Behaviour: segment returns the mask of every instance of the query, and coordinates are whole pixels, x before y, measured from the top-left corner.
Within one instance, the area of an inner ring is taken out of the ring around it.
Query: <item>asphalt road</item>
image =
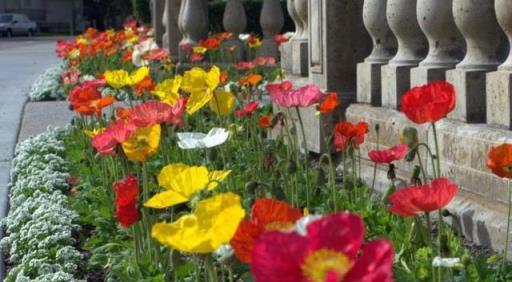
[[[8,203],[8,187],[10,166],[15,146],[17,141],[17,137],[24,105],[27,99],[27,94],[33,81],[49,67],[57,63],[59,63],[55,53],[55,45],[57,38],[41,38],[35,37],[29,38],[23,37],[16,37],[14,38],[0,38],[0,218],[4,217],[7,211]],[[3,277],[4,273],[3,257],[0,252],[0,277]]]

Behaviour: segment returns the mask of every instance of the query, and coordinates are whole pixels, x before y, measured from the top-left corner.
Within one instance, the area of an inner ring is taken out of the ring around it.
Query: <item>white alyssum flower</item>
[[[226,142],[229,136],[229,131],[223,128],[213,128],[207,134],[195,132],[177,133],[178,139],[178,144],[179,148],[184,149],[193,149],[210,148],[218,146]]]
[[[65,148],[62,140],[63,130],[49,129],[47,132],[18,144],[12,164],[10,190],[10,208],[8,216],[1,221],[6,233],[0,242],[0,247],[9,254],[9,261],[15,265],[10,270],[5,280],[12,281],[51,281],[55,282],[80,281],[74,277],[83,263],[83,256],[75,247],[76,241],[73,235],[79,231],[79,215],[68,206],[68,199],[65,193],[68,188],[67,179],[69,175],[65,158],[64,160]]]
[[[64,62],[56,65],[46,70],[43,74],[38,77],[32,85],[28,94],[30,101],[56,100],[66,100],[66,94],[62,86],[61,79],[61,75],[62,71],[66,68],[66,64]]]
[[[462,266],[460,258],[442,258],[438,256],[437,256],[433,259],[432,264],[435,268],[436,267],[453,268]]]

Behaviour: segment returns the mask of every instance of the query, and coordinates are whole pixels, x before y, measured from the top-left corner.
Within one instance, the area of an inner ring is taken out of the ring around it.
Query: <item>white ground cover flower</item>
[[[210,148],[218,146],[226,142],[229,136],[229,131],[223,128],[213,128],[206,134],[197,132],[193,132],[177,133],[178,139],[178,144],[179,148],[184,149],[193,149]]]
[[[30,101],[56,100],[66,100],[66,94],[62,86],[61,79],[61,72],[66,68],[66,64],[64,62],[56,65],[48,69],[41,75],[36,79],[31,88],[28,94]]]
[[[2,224],[6,231],[6,235],[0,242],[0,247],[9,254],[9,261],[15,265],[9,272],[5,281],[44,281],[56,282],[79,281],[74,277],[83,262],[83,256],[75,247],[76,241],[73,235],[79,231],[79,215],[68,206],[68,199],[65,193],[68,188],[67,179],[69,175],[67,171],[67,164],[64,158],[65,148],[60,136],[64,133],[60,130],[49,130],[47,132],[18,144],[12,164],[10,190],[10,208],[8,216],[2,220]]]

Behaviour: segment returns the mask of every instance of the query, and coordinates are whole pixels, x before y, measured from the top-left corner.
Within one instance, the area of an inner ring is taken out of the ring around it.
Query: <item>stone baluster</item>
[[[417,66],[427,53],[427,42],[417,22],[416,12],[417,0],[388,0],[386,14],[388,23],[398,42],[398,49],[396,54],[388,63],[381,68],[382,90],[382,105],[388,107],[398,109],[402,94],[410,88],[410,72],[412,68]]]
[[[293,46],[292,42],[301,35],[304,31],[303,22],[299,19],[298,14],[296,10],[295,3],[296,0],[287,0],[287,10],[295,26],[295,31],[293,35],[288,42],[283,43],[279,48],[281,55],[281,68],[285,74],[293,74],[293,66],[294,62],[293,53]]]
[[[262,10],[261,9],[260,22],[261,26],[264,36],[262,43],[262,45],[258,48],[257,53],[258,56],[267,57],[271,57],[278,58],[278,50],[277,45],[274,38],[276,34],[280,33],[284,25],[284,15],[282,9],[281,4],[279,0],[264,0]]]
[[[512,129],[512,51],[510,50],[508,58],[503,64],[499,66],[496,72],[487,73],[487,122],[488,124]],[[495,7],[498,23],[505,32],[511,45],[512,47],[512,1],[508,0],[495,0]]]
[[[294,35],[290,38],[290,41],[292,41],[296,38],[301,36],[300,35],[305,31],[303,24],[303,23],[300,19],[296,9],[295,2],[297,0],[287,0],[287,9],[290,16],[294,23],[295,27],[295,31]]]
[[[163,21],[165,10],[165,0],[152,0],[150,4],[151,4],[151,12],[152,24],[154,31],[154,37],[157,44],[161,46],[164,32],[164,28]]]
[[[466,42],[467,48],[467,52],[463,60],[456,67],[456,69],[447,71],[446,78],[450,82],[455,86],[457,98],[456,108],[448,117],[458,120],[471,123],[481,123],[486,121],[486,73],[490,71],[496,70],[499,63],[497,59],[496,54],[501,34],[501,31],[497,22],[496,15],[494,8],[494,0],[453,0],[453,10],[455,22]]]
[[[366,29],[372,38],[373,48],[370,55],[361,63],[357,64],[357,101],[360,103],[368,103],[377,106],[381,106],[381,67],[389,62],[390,59],[395,55],[397,47],[397,42],[387,23],[386,14],[386,10],[387,0],[365,0],[363,7],[363,22]]]
[[[417,18],[420,27],[428,40],[429,50],[427,57],[420,63],[418,67],[411,70],[411,86],[417,86],[425,84],[431,81],[446,80],[446,70],[453,69],[463,56],[463,44],[461,35],[458,31],[453,18],[452,9],[452,0],[418,0],[417,9]]]
[[[178,28],[178,21],[179,13],[181,5],[182,0],[165,0],[165,5],[164,9],[163,18],[164,33],[162,37],[162,44],[163,48],[167,49],[173,59],[177,59],[179,49],[178,46],[182,38],[180,30]]]
[[[182,31],[183,38],[180,43],[180,51],[179,49],[180,58],[180,62],[183,62],[188,54],[188,51],[182,50],[181,46],[188,45],[195,45],[199,40],[207,38],[209,25],[207,14],[207,0],[181,0],[183,1],[179,17],[179,26]]]
[[[241,0],[229,0],[226,5],[223,17],[223,23],[224,29],[228,32],[232,33],[232,38],[228,40],[223,43],[223,47],[227,55],[226,56],[225,60],[232,61],[239,61],[244,58],[245,50],[244,51],[245,46],[239,38],[240,34],[246,30],[247,21],[246,14]]]
[[[297,13],[298,18],[301,28],[298,32],[296,38],[292,41],[293,49],[293,64],[292,69],[294,74],[304,76],[308,76],[308,47],[309,43],[308,6],[308,0],[295,0],[294,6]]]

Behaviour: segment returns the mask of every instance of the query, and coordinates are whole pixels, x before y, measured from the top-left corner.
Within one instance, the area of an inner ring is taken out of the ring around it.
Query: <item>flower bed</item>
[[[9,255],[9,264],[14,264],[4,281],[74,281],[83,262],[83,256],[77,249],[75,235],[80,230],[78,214],[68,206],[68,199],[66,195],[69,187],[67,181],[69,177],[64,145],[62,141],[63,131],[54,129],[23,142],[17,146],[11,175],[10,194],[10,210],[8,215],[2,223],[7,232],[7,236],[1,239],[1,246]]]
[[[325,136],[325,143],[334,145],[337,154],[325,154],[316,159],[301,153],[305,132],[299,108],[317,107],[319,115],[329,115],[340,106],[336,94],[323,93],[315,84],[297,88],[283,77],[273,58],[253,57],[262,41],[253,35],[242,38],[251,60],[230,65],[220,62],[234,50],[220,48],[231,35],[224,32],[202,41],[196,46],[182,46],[192,67],[178,74],[165,50],[158,48],[151,37],[151,30],[130,21],[121,31],[98,32],[92,29],[70,42],[59,42],[57,52],[68,64],[67,74],[78,74],[88,79],[70,79],[66,87],[71,108],[78,114],[74,124],[64,139],[65,154],[71,177],[70,205],[79,216],[83,231],[78,244],[87,253],[84,278],[90,281],[294,281],[505,281],[512,278],[509,264],[498,255],[489,258],[471,254],[463,245],[463,239],[444,223],[443,216],[451,216],[442,209],[457,195],[458,186],[445,177],[438,157],[438,147],[430,148],[419,140],[414,129],[403,129],[402,143],[388,149],[371,151],[368,156],[375,164],[389,167],[389,189],[380,199],[371,186],[361,181],[359,148],[370,129],[364,121],[354,124],[342,121],[335,123],[333,136]],[[435,131],[437,121],[453,110],[455,99],[453,87],[444,81],[413,89],[404,95],[402,106],[405,116],[417,123],[429,123]],[[509,159],[498,156],[509,154],[506,146],[492,150],[488,165],[498,176],[509,177]],[[393,162],[404,159],[417,168],[409,180],[397,179]],[[434,175],[427,175],[420,153],[428,152]],[[279,133],[273,140],[266,137],[269,129]],[[279,113],[272,113],[272,103],[285,110]],[[126,107],[115,106],[114,101],[124,99]],[[276,36],[276,43],[287,41],[285,36]],[[335,170],[338,161],[342,163],[342,174]],[[398,187],[398,182],[406,182],[406,187]]]

